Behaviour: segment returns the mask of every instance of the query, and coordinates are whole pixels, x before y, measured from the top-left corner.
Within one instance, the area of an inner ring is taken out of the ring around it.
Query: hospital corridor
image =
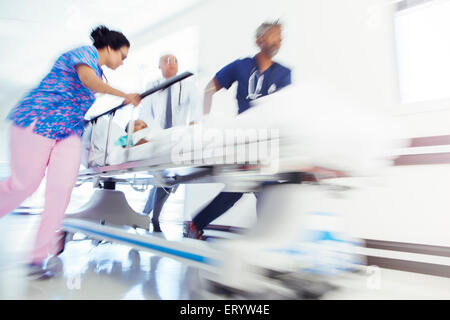
[[[190,316],[226,317],[238,312],[259,313],[261,317],[277,316],[282,307],[276,301],[335,300],[450,300],[450,39],[450,0],[291,0],[270,1],[174,0],[169,3],[159,0],[105,1],[0,0],[1,48],[0,89],[0,300],[126,300],[178,302],[164,311],[169,319]],[[235,309],[218,301],[235,301]]]

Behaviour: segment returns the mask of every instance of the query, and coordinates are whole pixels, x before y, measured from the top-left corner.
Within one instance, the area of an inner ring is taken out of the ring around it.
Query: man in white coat
[[[194,83],[188,79],[176,83],[167,89],[158,92],[152,95],[147,99],[143,100],[139,108],[139,118],[146,122],[150,128],[168,129],[174,126],[184,126],[193,124],[199,121],[202,115],[202,105],[200,99],[200,95]],[[154,232],[161,232],[159,218],[162,208],[170,193],[176,189],[173,188],[154,187],[150,192],[146,205],[144,209],[144,213],[149,214],[153,210],[152,223]],[[148,87],[151,88],[177,75],[178,71],[178,60],[173,54],[166,54],[160,57],[159,66],[163,77],[150,83]]]

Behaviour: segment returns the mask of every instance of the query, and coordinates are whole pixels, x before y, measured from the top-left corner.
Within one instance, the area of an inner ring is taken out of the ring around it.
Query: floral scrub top
[[[99,58],[97,50],[94,46],[83,46],[64,53],[57,59],[50,72],[46,75],[37,88],[32,90],[13,108],[7,118],[13,121],[14,125],[24,128],[29,126],[36,120],[35,126],[33,132],[50,139],[61,140],[66,138],[74,134],[81,137],[83,130],[85,114],[95,101],[95,92],[83,86],[79,78],[75,67],[80,64],[84,64],[92,68],[100,78],[103,73],[99,63]]]

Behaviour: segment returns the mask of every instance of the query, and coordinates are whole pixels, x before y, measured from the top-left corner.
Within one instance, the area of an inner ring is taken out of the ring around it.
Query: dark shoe
[[[187,238],[197,239],[199,240],[203,240],[203,230],[198,230],[196,226],[195,226],[193,222],[190,222],[189,226],[188,227],[187,232],[186,234]]]
[[[153,232],[162,232],[162,230],[161,230],[159,222],[152,222],[153,228]]]
[[[46,280],[54,277],[62,273],[62,263],[60,258],[55,257],[51,257],[45,264],[44,262],[38,263],[30,263],[26,265],[27,271],[27,278],[30,280]]]
[[[30,263],[26,265],[27,272],[27,276],[28,278],[37,279],[39,278],[47,272],[48,271],[44,268],[44,264],[42,263]]]

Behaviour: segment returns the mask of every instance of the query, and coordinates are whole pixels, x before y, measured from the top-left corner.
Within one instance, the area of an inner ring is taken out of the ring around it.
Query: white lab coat
[[[172,108],[172,122],[173,126],[186,126],[192,121],[198,122],[202,115],[202,104],[199,96],[199,92],[193,81],[188,80],[184,80],[174,84],[171,88]],[[144,120],[151,129],[160,129],[164,128],[166,112],[167,94],[167,89],[157,92],[144,99],[138,107],[138,119]],[[162,78],[152,82],[147,86],[147,90],[165,81],[166,80]]]

